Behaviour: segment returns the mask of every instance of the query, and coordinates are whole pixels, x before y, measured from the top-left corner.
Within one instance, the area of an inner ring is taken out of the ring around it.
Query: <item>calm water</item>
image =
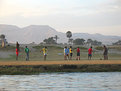
[[[103,73],[43,73],[39,75],[4,75],[0,76],[0,91],[121,91],[121,73],[119,72],[113,72],[105,73],[101,72]]]

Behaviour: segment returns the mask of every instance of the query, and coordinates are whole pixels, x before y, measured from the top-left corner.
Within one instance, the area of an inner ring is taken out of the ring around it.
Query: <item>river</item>
[[[121,72],[99,72],[95,73],[41,73],[38,75],[1,75],[0,78],[0,91],[121,91]]]

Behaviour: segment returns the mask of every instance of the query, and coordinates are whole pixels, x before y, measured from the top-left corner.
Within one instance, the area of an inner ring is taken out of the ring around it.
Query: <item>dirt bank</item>
[[[96,64],[121,64],[121,61],[119,60],[111,60],[107,61],[103,60],[89,60],[91,61],[86,60],[74,61],[61,61],[57,60],[59,61],[0,61],[0,66],[7,65],[78,65],[87,64],[91,65]]]

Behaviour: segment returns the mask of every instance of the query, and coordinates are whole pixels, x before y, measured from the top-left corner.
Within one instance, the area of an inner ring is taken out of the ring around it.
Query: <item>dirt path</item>
[[[92,61],[82,60],[84,61],[80,60],[82,61],[0,61],[0,66],[5,65],[59,65],[57,64],[61,65],[68,64],[66,65],[70,65],[74,64],[72,65],[86,64],[121,64],[121,59],[120,61],[118,60],[104,61],[106,60],[96,60],[94,61],[90,60]]]

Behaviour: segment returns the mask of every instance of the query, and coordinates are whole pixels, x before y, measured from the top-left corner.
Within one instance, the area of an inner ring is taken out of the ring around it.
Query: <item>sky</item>
[[[98,33],[106,35],[114,35],[121,36],[121,0],[0,0],[0,24],[3,24],[16,25],[20,27],[25,27],[31,25],[48,25],[52,27],[57,30],[57,31],[62,32],[72,31],[72,33],[88,33],[93,34]]]

